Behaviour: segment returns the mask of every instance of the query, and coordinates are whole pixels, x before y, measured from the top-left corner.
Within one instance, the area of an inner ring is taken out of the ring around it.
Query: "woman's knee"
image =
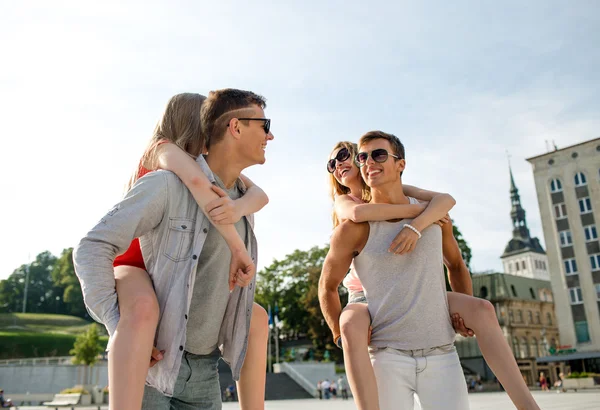
[[[127,303],[120,307],[121,321],[126,321],[127,323],[136,327],[147,326],[155,326],[158,324],[159,314],[159,307],[155,292],[144,292],[134,295]]]
[[[370,324],[370,317],[368,311],[368,309],[357,306],[352,308],[347,308],[340,317],[340,329],[343,339],[351,341],[360,338],[366,338]],[[350,312],[349,309],[353,309]]]
[[[268,323],[269,319],[266,310],[261,306],[254,302],[253,307],[252,316],[250,326],[251,326],[250,331],[253,333],[261,333],[268,334]]]

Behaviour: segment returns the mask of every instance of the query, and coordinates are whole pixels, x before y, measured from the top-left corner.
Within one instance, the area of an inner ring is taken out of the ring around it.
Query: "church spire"
[[[513,238],[520,238],[526,240],[530,240],[530,235],[526,221],[526,213],[521,204],[519,192],[514,180],[512,169],[509,161],[510,187],[510,193],[512,206],[511,211],[511,217],[513,224]]]

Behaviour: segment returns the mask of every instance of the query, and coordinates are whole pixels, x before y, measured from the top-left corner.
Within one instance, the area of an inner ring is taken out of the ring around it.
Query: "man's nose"
[[[273,140],[274,138],[274,136],[270,130],[269,133],[267,135],[267,140]]]

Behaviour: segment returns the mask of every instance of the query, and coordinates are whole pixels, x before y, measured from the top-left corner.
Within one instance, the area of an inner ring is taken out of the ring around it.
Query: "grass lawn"
[[[11,313],[7,314],[0,314],[0,359],[63,356],[68,356],[78,334],[83,333],[91,323],[83,319],[72,316],[52,314],[34,314]],[[106,336],[100,338],[105,345],[108,340]],[[104,327],[100,325],[101,330]]]

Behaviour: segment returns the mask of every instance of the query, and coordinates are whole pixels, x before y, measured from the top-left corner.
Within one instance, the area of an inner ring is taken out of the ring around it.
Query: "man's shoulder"
[[[178,187],[182,188],[185,186],[181,180],[176,174],[171,171],[165,170],[160,169],[160,170],[153,171],[146,174],[136,182],[140,184],[161,185],[166,185],[170,187]]]
[[[358,223],[350,220],[346,220],[336,227],[332,236],[332,242],[343,243],[353,246],[358,245],[363,242],[368,238],[370,227],[368,222],[362,222]]]

